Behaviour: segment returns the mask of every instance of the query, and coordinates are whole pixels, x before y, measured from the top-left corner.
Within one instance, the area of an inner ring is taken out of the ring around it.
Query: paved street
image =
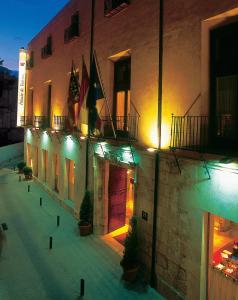
[[[80,292],[80,279],[85,278],[85,295],[83,299],[88,300],[146,299],[150,300],[163,299],[153,290],[148,288],[147,292],[143,291],[138,292],[132,289],[127,289],[120,280],[121,270],[119,263],[120,257],[99,238],[94,236],[82,238],[78,235],[76,220],[53,200],[36,184],[31,182],[31,192],[27,192],[27,182],[18,182],[18,175],[11,170],[1,168],[0,173],[0,223],[6,222],[9,230],[5,231],[7,240],[3,248],[2,257],[0,261],[0,300],[46,300],[51,299],[60,300],[77,299]],[[53,236],[53,249],[49,250],[49,236]],[[60,214],[60,227],[56,226],[56,216]],[[43,197],[43,206],[39,207],[39,197]]]

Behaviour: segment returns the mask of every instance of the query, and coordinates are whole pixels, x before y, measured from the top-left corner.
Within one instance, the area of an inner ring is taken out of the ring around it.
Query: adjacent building
[[[238,190],[237,136],[237,89],[238,69],[237,56],[238,6],[234,0],[213,2],[188,0],[179,1],[167,0],[96,1],[95,9],[93,39],[91,33],[92,1],[71,0],[29,44],[25,112],[21,122],[25,127],[25,157],[27,164],[32,166],[34,176],[61,204],[78,218],[80,205],[85,191],[85,178],[87,169],[88,187],[93,194],[94,216],[94,234],[105,235],[116,232],[120,236],[127,231],[129,218],[134,214],[138,217],[142,259],[149,278],[155,262],[156,288],[169,299],[223,299],[224,293],[237,294],[235,253],[232,245],[238,241],[238,205],[236,198]],[[72,129],[68,127],[69,95],[69,85],[72,61],[81,82],[83,57],[89,73],[92,41],[100,78],[106,96],[96,102],[101,121],[100,126],[92,135],[88,135],[87,108],[85,101],[80,111],[77,126]],[[158,207],[154,218],[154,207]],[[88,167],[86,157],[89,152]]]
[[[7,145],[16,142],[23,141],[23,133],[22,129],[16,129],[16,124],[17,110],[16,106],[17,102],[17,84],[18,80],[17,78],[17,74],[3,66],[0,66],[0,146]]]

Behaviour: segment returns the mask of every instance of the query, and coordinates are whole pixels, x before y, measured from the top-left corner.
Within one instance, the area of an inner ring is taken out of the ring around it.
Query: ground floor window
[[[212,247],[211,256],[212,263],[211,264],[212,268],[209,269],[209,300],[216,300],[231,299],[238,300],[238,223],[232,221],[215,215],[211,215],[211,226],[210,230]]]
[[[58,154],[54,154],[54,189],[58,194],[59,192],[59,156]]]
[[[27,165],[28,166],[32,167],[32,149],[30,148],[32,148],[31,144],[27,143],[27,163],[26,161]]]
[[[42,162],[43,168],[42,167],[43,171],[42,169],[43,172],[43,181],[46,182],[47,180],[47,175],[48,159],[48,151],[43,149],[42,150],[42,160],[43,164]]]
[[[74,196],[74,190],[75,172],[75,162],[73,160],[67,159],[66,160],[66,172],[68,188],[68,198],[69,200],[73,200]]]
[[[238,280],[238,223],[223,218],[218,216],[214,216],[213,237],[213,263],[214,267],[222,271],[226,275]]]

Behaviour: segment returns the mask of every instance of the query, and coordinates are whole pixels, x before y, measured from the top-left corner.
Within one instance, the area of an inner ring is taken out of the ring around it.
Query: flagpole
[[[91,74],[93,58],[93,53],[94,35],[94,23],[95,5],[95,0],[92,0],[91,13],[91,29],[90,48],[90,65],[89,84],[89,88],[91,87],[92,83],[92,78]],[[89,109],[87,113],[88,117],[88,128],[86,144],[86,163],[85,186],[85,190],[89,189],[88,188],[88,184],[89,166],[89,152],[90,148],[89,147],[90,141],[89,122]]]
[[[96,51],[94,51],[94,55],[96,64],[97,71],[99,75],[98,77],[99,77],[100,84],[102,88],[103,93],[106,103],[107,108],[109,115],[112,126],[114,138],[116,139],[116,134],[112,118],[110,110],[108,103],[107,97],[105,91],[103,81],[102,79],[100,67],[97,59]]]

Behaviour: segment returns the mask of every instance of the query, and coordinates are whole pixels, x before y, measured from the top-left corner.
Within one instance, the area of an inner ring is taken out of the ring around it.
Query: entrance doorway
[[[119,243],[124,244],[125,237],[128,230],[129,221],[133,214],[134,194],[134,188],[133,171],[129,169],[116,165],[110,164],[109,167],[108,195],[108,231],[113,238],[116,239]]]
[[[108,221],[108,228],[109,232],[113,231],[119,228],[124,226],[126,221],[126,206],[127,184],[127,170],[124,168],[119,167],[114,165],[110,165],[109,178],[109,203],[108,208],[109,206]]]

